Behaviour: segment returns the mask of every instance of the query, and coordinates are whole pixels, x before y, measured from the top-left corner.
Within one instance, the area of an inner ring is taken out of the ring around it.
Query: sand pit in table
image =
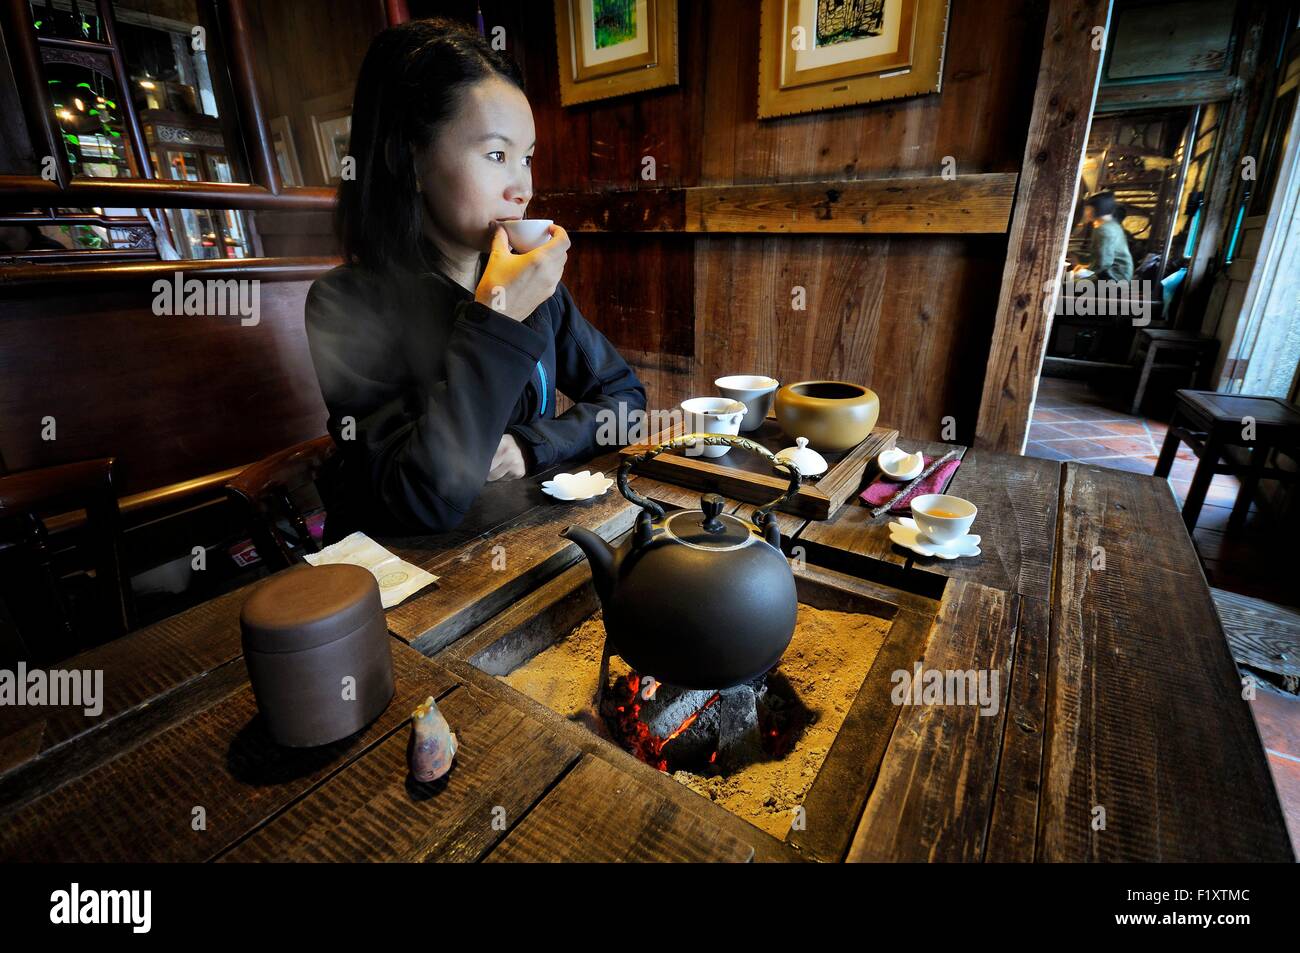
[[[889,632],[890,621],[863,613],[819,609],[799,603],[795,636],[770,680],[770,691],[791,691],[795,701],[809,712],[808,721],[790,750],[780,758],[752,762],[727,775],[678,770],[671,775],[681,783],[778,838],[785,838],[797,807],[802,804],[859,689]],[[555,643],[500,679],[524,694],[612,741],[609,725],[590,707],[597,685],[604,638],[603,624],[599,610]],[[629,667],[616,655],[610,658],[608,687],[631,673]]]

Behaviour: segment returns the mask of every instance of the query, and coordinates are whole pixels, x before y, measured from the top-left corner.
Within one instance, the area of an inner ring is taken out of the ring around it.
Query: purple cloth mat
[[[959,458],[947,462],[905,495],[890,508],[889,513],[910,513],[910,501],[916,496],[934,493],[942,493],[948,482],[961,463]],[[860,499],[872,508],[882,505],[907,482],[905,481],[893,481],[879,474],[860,494]],[[930,466],[937,457],[923,455],[923,468]]]

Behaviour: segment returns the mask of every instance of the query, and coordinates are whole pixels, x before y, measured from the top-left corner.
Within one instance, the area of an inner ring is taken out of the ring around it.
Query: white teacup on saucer
[[[902,517],[896,521],[891,521],[888,526],[891,542],[910,550],[922,556],[950,559],[980,555],[981,551],[980,547],[981,537],[976,534],[967,534],[943,543],[932,542],[921,531],[913,518]]]
[[[975,505],[968,500],[947,494],[923,494],[911,499],[910,506],[914,521],[928,541],[941,545],[949,543],[967,535],[978,511]]]

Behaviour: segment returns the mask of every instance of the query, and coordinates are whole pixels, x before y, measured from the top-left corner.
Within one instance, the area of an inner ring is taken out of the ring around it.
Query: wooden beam
[[[1143,108],[1173,106],[1191,106],[1232,99],[1242,84],[1236,75],[1184,80],[1104,85],[1099,89],[1095,109],[1096,113]]]
[[[1003,234],[1007,229],[1017,176],[1013,173],[964,174],[950,179],[942,177],[888,178],[750,186],[707,187],[686,189],[686,232],[703,232],[801,234],[861,233],[874,234],[942,233],[947,234]]]
[[[1095,97],[1100,76],[1104,44],[1096,42],[1096,29],[1109,29],[1111,0],[1051,0],[1031,117],[975,437],[976,448],[1022,453],[1047,339],[1050,314],[1054,311]]]
[[[660,232],[769,234],[1003,234],[1007,230],[1017,177],[1016,173],[972,173],[951,178],[931,177],[850,179],[758,185],[547,193],[536,196],[530,207],[533,215],[561,221],[570,232]]]

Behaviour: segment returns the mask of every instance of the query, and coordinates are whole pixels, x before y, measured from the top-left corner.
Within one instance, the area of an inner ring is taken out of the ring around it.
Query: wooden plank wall
[[[1006,249],[1006,236],[777,236],[642,234],[574,234],[565,280],[585,314],[628,355],[647,385],[652,407],[670,407],[688,396],[714,393],[711,380],[726,373],[766,372],[785,382],[816,377],[844,378],[871,385],[882,398],[882,423],[915,437],[938,438],[943,416],[956,418],[958,439],[973,436]],[[787,183],[820,179],[939,175],[945,155],[953,157],[958,173],[1019,172],[1043,36],[1045,2],[953,0],[941,94],[761,122],[756,118],[758,29],[757,3],[723,0],[679,3],[680,86],[568,108],[560,107],[552,4],[483,0],[485,24],[505,26],[508,46],[525,71],[538,134],[533,188],[542,192]],[[410,0],[411,16],[448,15],[473,23],[474,3],[461,0]],[[807,288],[807,311],[791,310],[792,287]],[[643,156],[656,159],[656,180],[641,180]]]

